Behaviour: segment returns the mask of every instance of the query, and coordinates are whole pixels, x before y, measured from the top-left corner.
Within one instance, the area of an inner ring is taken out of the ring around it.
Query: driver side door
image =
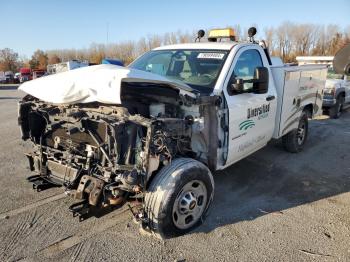
[[[262,147],[271,139],[274,129],[275,117],[277,104],[276,99],[276,92],[272,82],[273,82],[271,73],[269,71],[269,87],[267,93],[263,94],[257,94],[252,92],[253,87],[253,83],[244,83],[243,89],[244,93],[233,94],[225,93],[229,112],[229,133],[228,153],[226,165],[229,165],[241,159]],[[253,80],[255,68],[267,66],[267,58],[257,49],[255,49],[251,47],[242,48],[238,51],[232,65],[230,79],[226,86],[234,79]]]

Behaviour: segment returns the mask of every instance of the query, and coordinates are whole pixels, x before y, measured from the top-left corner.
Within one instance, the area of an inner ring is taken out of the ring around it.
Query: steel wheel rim
[[[194,180],[189,182],[183,186],[175,200],[173,207],[172,218],[175,226],[180,229],[187,229],[191,227],[196,224],[203,214],[205,210],[207,203],[207,189],[205,185],[202,181]]]
[[[307,124],[303,123],[298,127],[297,136],[298,144],[301,145],[303,144],[305,137],[305,125]]]

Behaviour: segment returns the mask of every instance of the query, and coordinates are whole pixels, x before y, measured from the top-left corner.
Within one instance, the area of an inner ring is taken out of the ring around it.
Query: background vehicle
[[[115,65],[124,66],[124,64],[121,60],[117,59],[114,59],[106,58],[102,60],[102,64],[111,64]]]
[[[32,79],[31,69],[29,68],[21,68],[20,71],[20,79],[19,77],[20,83],[23,83]]]
[[[350,103],[350,82],[349,78],[342,73],[338,75],[334,70],[333,64],[334,56],[304,56],[302,57],[298,57],[296,58],[299,64],[299,65],[310,64],[325,64],[329,66],[325,88],[323,91],[324,92],[323,103],[323,111],[327,114],[332,118],[339,118],[343,109]]]
[[[7,71],[5,72],[5,76],[6,80],[5,81],[7,84],[14,83],[14,75],[12,71]]]
[[[253,37],[256,31],[253,27],[249,31],[250,41],[241,43],[226,41],[234,38],[233,30],[219,30],[209,35],[211,42],[172,45],[160,47],[146,53],[131,64],[128,68],[111,65],[100,65],[88,67],[25,83],[19,88],[29,94],[19,104],[19,122],[23,140],[30,139],[35,145],[33,151],[27,154],[30,168],[38,174],[29,179],[39,188],[51,183],[63,185],[70,194],[81,201],[69,207],[72,212],[83,217],[93,209],[123,205],[129,198],[140,199],[140,207],[132,212],[143,227],[165,238],[186,233],[203,221],[214,195],[214,182],[212,173],[225,168],[265,146],[272,139],[282,139],[286,151],[295,153],[303,150],[308,134],[308,118],[321,114],[322,96],[327,68],[323,66],[304,66],[272,65],[267,49],[255,42]]]
[[[32,79],[40,78],[41,77],[45,75],[47,73],[45,72],[47,71],[43,70],[36,69],[32,71]]]
[[[48,65],[47,68],[47,73],[50,74],[54,74],[64,72],[75,69],[83,67],[89,66],[89,63],[86,61],[71,60],[71,61],[59,63],[57,64]]]
[[[20,77],[21,75],[18,71],[16,74],[15,72],[14,79],[14,83],[16,84],[20,83]]]
[[[328,113],[331,118],[339,118],[344,108],[350,104],[350,80],[347,76],[340,74],[336,74],[333,68],[329,68],[328,72],[327,77],[326,85],[324,91],[323,106],[324,110]]]
[[[5,83],[6,81],[5,72],[1,71],[0,72],[0,83]]]

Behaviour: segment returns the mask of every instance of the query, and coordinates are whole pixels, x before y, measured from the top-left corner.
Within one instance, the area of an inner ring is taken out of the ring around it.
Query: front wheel
[[[335,119],[339,118],[341,115],[343,108],[344,101],[344,97],[340,95],[337,99],[336,102],[336,103],[333,107],[329,109],[329,114],[330,118]]]
[[[145,196],[145,211],[148,218],[149,228],[162,238],[167,238],[185,234],[200,224],[203,220],[213,198],[214,190],[214,183],[212,175],[210,171],[205,165],[198,161],[186,158],[180,158],[174,160],[168,165],[162,168],[151,183]]]
[[[282,142],[284,147],[288,152],[295,153],[301,152],[306,141],[308,133],[308,116],[307,112],[303,111],[300,117],[299,121],[298,128],[291,131],[289,133],[282,137]]]

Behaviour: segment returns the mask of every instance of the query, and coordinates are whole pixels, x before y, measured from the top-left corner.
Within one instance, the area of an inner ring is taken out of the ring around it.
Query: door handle
[[[267,96],[266,99],[266,101],[270,101],[275,99],[275,96],[271,95],[272,96]]]

